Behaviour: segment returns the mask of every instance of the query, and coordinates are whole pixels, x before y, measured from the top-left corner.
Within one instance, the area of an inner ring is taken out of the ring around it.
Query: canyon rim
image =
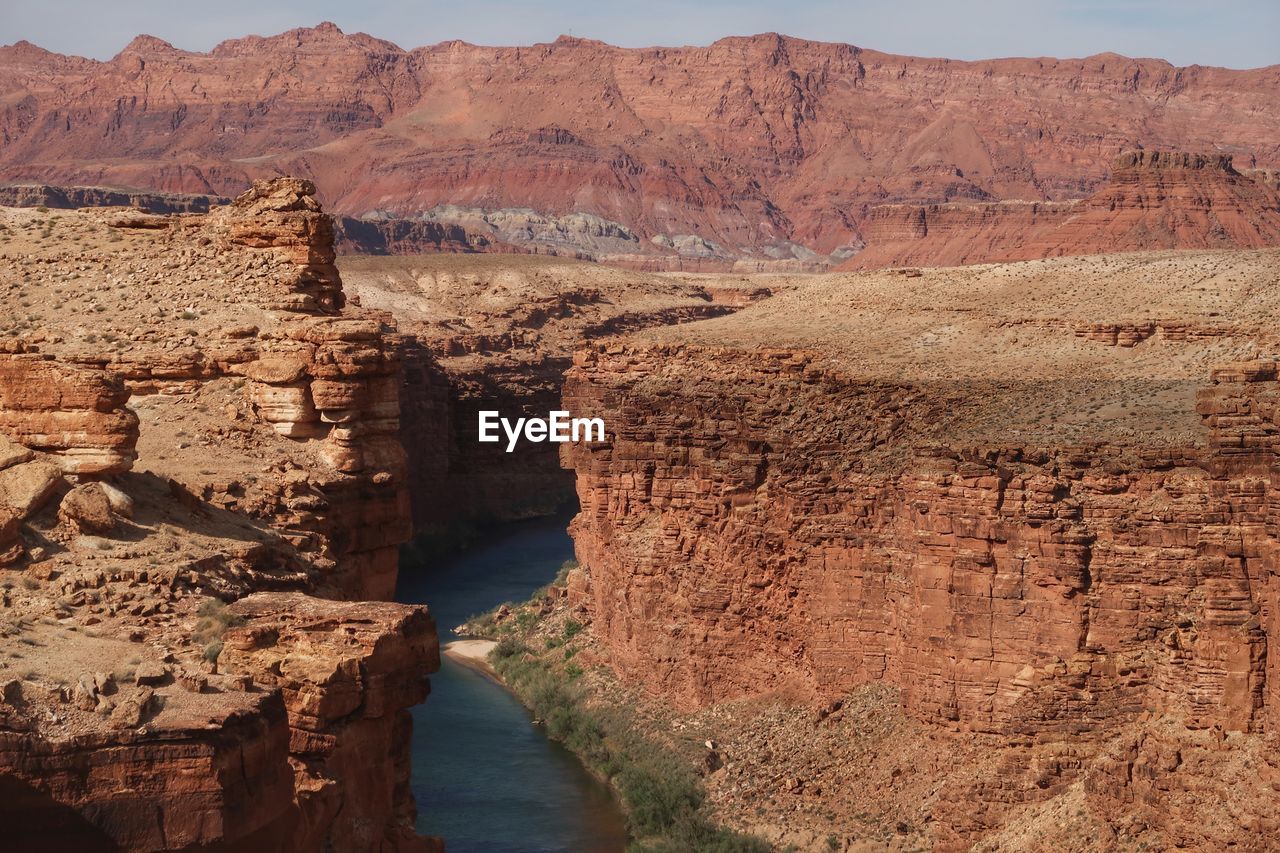
[[[188,50],[143,34],[106,60],[56,53],[22,38],[0,48],[0,665],[0,847],[23,851],[314,851],[380,853],[509,848],[437,834],[422,780],[432,761],[419,744],[484,737],[482,729],[425,734],[418,705],[456,702],[457,678],[496,678],[530,709],[510,726],[576,754],[576,782],[609,784],[601,850],[1271,850],[1280,831],[1280,121],[1280,65],[1240,70],[1097,53],[1083,58],[933,59],[766,32],[681,47],[620,47],[583,37],[496,48],[454,40],[411,48],[325,23]],[[555,535],[575,558],[511,591],[444,571],[456,555],[570,514]],[[473,808],[477,833],[502,823],[531,850],[574,848],[502,798],[530,784],[516,762],[474,769],[496,789]],[[408,579],[466,583],[487,611],[441,626]],[[490,655],[463,674],[443,641],[456,634]]]

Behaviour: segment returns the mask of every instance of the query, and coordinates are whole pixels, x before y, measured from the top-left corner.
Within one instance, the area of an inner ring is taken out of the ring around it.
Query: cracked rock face
[[[1010,803],[1032,804],[1043,821],[1070,802],[1112,833],[1150,832],[1151,843],[1215,847],[1255,843],[1249,827],[1269,826],[1275,760],[1260,760],[1277,728],[1275,495],[1279,387],[1274,357],[1223,362],[1223,356],[1277,347],[1269,318],[1274,301],[1247,309],[1233,296],[1274,278],[1279,256],[1271,252],[1084,259],[897,275],[836,276],[812,280],[716,323],[659,330],[581,349],[567,378],[566,406],[603,415],[610,441],[566,446],[562,460],[577,473],[581,512],[571,527],[581,567],[569,580],[570,592],[623,678],[688,713],[777,696],[827,706],[874,684],[891,687],[908,718],[938,733],[935,749],[961,756],[986,743],[1006,768],[983,782],[937,770],[965,807],[934,806],[929,833],[943,848],[960,848],[997,834],[1011,844],[1023,822]],[[1208,281],[1216,303],[1138,336],[1139,312],[1162,313],[1185,296],[1199,301]],[[856,778],[838,782],[855,800],[867,794]],[[1018,322],[1040,312],[1060,319],[1058,325]],[[1257,759],[1259,775],[1244,783],[1239,768]],[[1230,808],[1201,792],[1231,790]],[[1188,334],[1199,322],[1218,326],[1215,335]]]

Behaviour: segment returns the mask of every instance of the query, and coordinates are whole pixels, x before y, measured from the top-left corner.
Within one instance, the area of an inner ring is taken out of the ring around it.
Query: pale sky
[[[54,51],[108,59],[139,33],[154,35],[187,50],[205,51],[223,39],[251,34],[268,35],[330,19],[347,32],[366,32],[408,48],[454,39],[489,45],[531,44],[569,34],[626,46],[707,44],[723,36],[775,31],[799,37],[847,43],[894,53],[969,59],[1015,56],[1078,57],[1108,51],[1134,56],[1163,58],[1180,65],[1199,64],[1246,68],[1280,63],[1280,0],[987,0],[978,3],[955,0],[779,0],[675,2],[671,0],[545,0],[531,3],[506,0],[300,0],[274,3],[261,0],[117,0],[0,0],[0,45],[25,39]]]

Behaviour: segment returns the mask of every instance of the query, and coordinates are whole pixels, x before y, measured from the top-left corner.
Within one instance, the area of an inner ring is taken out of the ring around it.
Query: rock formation
[[[407,707],[426,698],[425,671],[438,665],[434,627],[424,609],[394,604],[343,604],[295,594],[259,593],[229,607],[238,626],[228,630],[218,675],[188,674],[158,663],[152,680],[137,672],[138,687],[90,680],[82,695],[91,698],[88,714],[25,680],[6,698],[7,724],[0,736],[0,785],[10,794],[3,805],[10,843],[23,850],[127,849],[132,850],[179,850],[195,845],[223,845],[226,849],[308,851],[330,844],[345,850],[429,850],[427,842],[412,835],[413,805],[407,789]],[[106,727],[92,724],[94,705],[113,707]],[[33,722],[44,706],[58,718],[53,725]],[[116,641],[120,654],[146,648]],[[132,719],[119,714],[132,706]]]
[[[438,668],[439,656],[434,624],[423,608],[389,604],[327,602],[301,595],[257,594],[237,601],[227,609],[243,624],[228,631],[223,642],[227,669],[264,674],[264,684],[281,690],[291,733],[289,753],[297,767],[295,786],[299,823],[284,849],[306,851],[328,846],[338,849],[430,850],[430,846],[413,834],[415,811],[409,789],[409,731],[412,725],[407,708],[426,699],[428,687],[424,672]]]
[[[1160,151],[1133,151],[1120,155],[1113,164],[1110,182],[1097,193],[1082,201],[1069,219],[1053,231],[1034,235],[1019,257],[1023,258],[1173,248],[1255,248],[1280,245],[1280,192],[1234,170],[1230,155],[1213,156]]]
[[[1127,152],[1114,159],[1109,182],[1093,195],[1077,202],[1011,202],[881,206],[870,209],[863,231],[868,247],[845,263],[843,268],[856,269],[911,265],[942,266],[1112,252],[1163,249],[1256,248],[1280,245],[1280,194],[1259,174],[1258,179],[1234,170],[1231,157],[1141,150]]]
[[[1278,346],[1266,316],[1279,307],[1273,294],[1248,309],[1238,299],[1275,277],[1275,251],[1055,262],[816,281],[723,320],[597,344],[579,351],[565,388],[568,408],[604,413],[609,443],[566,446],[565,463],[576,471],[582,510],[572,527],[580,562],[569,586],[620,675],[686,710],[743,698],[780,694],[823,705],[873,683],[893,685],[909,718],[952,734],[935,748],[961,755],[986,735],[1011,767],[998,784],[964,783],[963,808],[934,807],[931,839],[945,849],[959,849],[1008,826],[1020,804],[1046,803],[1081,781],[1092,818],[1169,843],[1210,848],[1249,843],[1270,818],[1274,761],[1248,781],[1231,778],[1234,757],[1213,758],[1205,732],[1228,735],[1236,756],[1264,751],[1276,727],[1274,472],[1278,468],[1275,358],[1213,364],[1223,354]],[[1214,311],[1183,309],[1186,320],[1221,321],[1219,337],[1152,336],[1126,347],[1073,332],[1073,316],[1123,325],[1140,311],[1168,311],[1186,299],[1213,301]],[[1199,791],[1233,790],[1232,820]],[[1025,323],[1041,310],[1067,320],[1067,328]]]
[[[502,251],[504,246],[484,235],[471,232],[459,225],[394,218],[386,219],[366,219],[344,216],[336,218],[337,248],[345,254],[385,255],[389,254],[406,255],[434,252]]]
[[[0,185],[0,207],[44,207],[58,209],[75,209],[83,207],[128,207],[155,214],[193,213],[207,213],[211,207],[227,203],[228,199],[217,196],[117,189],[101,187],[66,187],[35,184]]]
[[[119,379],[102,371],[59,363],[36,352],[0,354],[0,432],[30,448],[48,453],[65,473],[102,475],[127,471],[134,459],[138,430],[138,417],[124,406],[130,394]]]
[[[873,269],[886,267],[949,266],[1005,260],[1020,251],[1024,242],[1038,234],[1055,230],[1074,215],[1080,201],[1040,202],[1006,201],[983,203],[894,204],[875,206],[870,209],[861,231],[867,247],[841,265],[841,269]]]
[[[254,248],[278,248],[296,266],[296,275],[289,284],[298,297],[273,306],[286,310],[335,312],[343,307],[341,283],[334,263],[335,257],[333,219],[321,212],[313,182],[294,178],[281,178],[257,182],[229,205],[214,212],[210,220],[217,229],[226,231],[224,238],[230,245]]]
[[[0,50],[0,179],[53,184],[97,184],[232,195],[252,178],[293,173],[313,178],[330,210],[357,217],[374,214],[412,219],[448,205],[506,218],[531,214],[548,222],[583,213],[635,235],[635,253],[680,264],[704,264],[709,251],[754,264],[819,258],[838,262],[859,245],[866,209],[880,203],[1018,200],[1077,200],[1099,188],[1116,153],[1138,146],[1231,154],[1239,167],[1277,168],[1274,69],[1177,68],[1164,62],[1106,54],[1080,59],[1012,59],[966,62],[896,56],[849,45],[813,42],[772,34],[722,39],[707,47],[624,49],[573,37],[535,46],[492,48],[451,41],[411,50],[326,24],[271,36],[230,40],[203,54],[182,51],[155,38],[139,37],[106,63],[53,54],[23,41]]]
[[[319,210],[309,182],[285,178],[257,183],[231,205],[204,215],[156,216],[110,208],[64,212],[0,208],[2,284],[12,305],[0,369],[0,631],[14,651],[0,665],[0,820],[9,830],[7,842],[28,850],[131,849],[426,851],[439,845],[414,833],[414,806],[408,783],[408,707],[426,698],[428,674],[439,665],[434,626],[425,608],[359,599],[387,599],[394,589],[398,548],[411,534],[404,450],[399,440],[400,339],[382,317],[345,307],[329,218]]]

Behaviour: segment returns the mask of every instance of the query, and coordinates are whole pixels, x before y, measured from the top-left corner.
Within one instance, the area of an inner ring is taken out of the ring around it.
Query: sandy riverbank
[[[443,647],[442,651],[445,656],[464,666],[474,669],[492,678],[496,681],[502,682],[496,672],[488,662],[488,655],[497,645],[495,641],[482,639],[465,639],[449,642]]]

